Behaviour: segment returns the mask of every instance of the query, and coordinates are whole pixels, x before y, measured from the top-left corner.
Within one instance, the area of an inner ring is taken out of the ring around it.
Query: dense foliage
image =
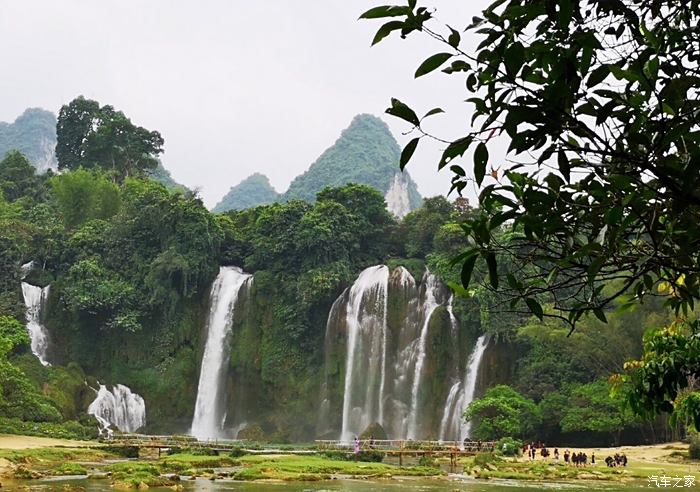
[[[157,168],[158,164],[157,156],[162,152],[163,140],[160,134],[135,125],[121,112],[108,105],[100,106],[98,102],[80,96],[61,108],[56,128],[56,156],[59,168],[75,170],[80,167],[91,168],[98,167],[111,172],[114,177],[120,180]]]
[[[242,181],[237,185],[232,187],[229,191],[212,210],[215,213],[225,212],[231,210],[240,210],[273,203],[279,199],[279,195],[270,183],[268,177],[259,173],[255,173]]]
[[[631,304],[655,292],[655,283],[667,287],[666,306],[690,315],[700,294],[699,232],[700,130],[698,123],[700,72],[698,67],[700,3],[696,0],[682,4],[669,0],[495,1],[469,25],[481,39],[475,53],[467,49],[458,29],[436,23],[431,10],[409,0],[406,6],[378,6],[364,13],[363,18],[393,18],[378,30],[374,43],[397,31],[403,36],[422,31],[442,45],[443,51],[426,59],[415,72],[417,78],[443,67],[443,73],[464,78],[472,109],[471,126],[460,138],[449,142],[439,162],[439,169],[449,165],[453,175],[453,188],[461,192],[472,181],[479,190],[480,212],[463,225],[471,245],[460,257],[463,286],[467,288],[479,259],[485,260],[491,288],[513,300],[513,308],[522,300],[533,315],[561,317],[573,326],[588,311],[605,321],[615,300],[622,298]],[[635,408],[646,413],[672,410],[681,389],[693,390],[700,365],[674,365],[650,340],[646,363],[633,375]],[[422,138],[432,138],[423,119],[443,111],[437,107],[422,118],[396,98],[387,112],[410,123],[417,135],[403,150],[401,162],[405,166]],[[496,161],[489,155],[492,141],[508,143],[509,159]],[[693,420],[700,421],[700,398],[683,396],[685,409],[694,411]],[[653,379],[672,381],[672,386],[648,384]],[[513,234],[499,233],[503,226]]]

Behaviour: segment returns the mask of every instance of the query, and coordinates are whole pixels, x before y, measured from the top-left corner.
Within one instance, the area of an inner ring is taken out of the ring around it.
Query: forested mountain
[[[56,118],[53,113],[39,108],[29,108],[12,123],[0,122],[0,158],[4,157],[7,152],[14,150],[21,152],[36,168],[41,173],[49,169],[56,169],[57,163],[54,153],[56,142]]]
[[[181,184],[175,181],[172,177],[170,172],[163,166],[162,162],[159,162],[156,168],[147,172],[147,175],[157,182],[164,185],[167,188],[174,191],[181,191],[183,192],[188,190],[188,188]]]
[[[386,124],[377,117],[367,114],[362,114],[355,117],[348,128],[343,131],[337,141],[314,162],[307,171],[294,179],[282,198],[286,201],[294,199],[314,200],[317,193],[326,186],[337,186],[349,183],[367,184],[384,194],[388,192],[397,173],[400,154],[400,148]],[[419,208],[421,198],[413,181],[407,176],[408,184],[407,192],[411,209]]]
[[[273,203],[277,201],[280,195],[271,185],[268,178],[261,173],[255,173],[242,181],[237,185],[232,187],[229,191],[211,211],[218,213],[230,210],[240,210]]]
[[[629,358],[642,355],[642,332],[666,321],[658,298],[630,313],[613,305],[605,309],[611,328],[594,318],[583,318],[571,338],[565,323],[552,319],[541,321],[508,309],[508,303],[485,287],[455,295],[447,286],[458,286],[462,270],[450,261],[466,248],[462,220],[477,213],[464,199],[452,203],[443,197],[425,198],[422,206],[399,220],[386,209],[384,195],[369,185],[353,184],[323,188],[312,201],[292,200],[218,214],[211,213],[194,194],[175,191],[147,177],[147,171],[132,166],[129,174],[97,159],[91,169],[68,169],[58,175],[39,175],[21,154],[13,152],[0,162],[0,430],[17,431],[52,424],[72,436],[93,434],[96,427],[86,412],[100,385],[125,385],[143,398],[146,432],[191,432],[202,379],[217,382],[214,405],[219,414],[212,436],[298,441],[372,429],[403,438],[461,437],[461,413],[472,398],[486,395],[480,408],[487,424],[493,409],[511,408],[502,402],[519,400],[529,412],[527,421],[515,417],[507,435],[568,443],[654,440],[665,427],[644,425],[610,395],[605,380]],[[214,376],[204,373],[207,346],[218,346],[220,357]],[[80,154],[93,155],[114,150],[88,141]],[[477,425],[473,434],[484,439],[494,438],[492,427]],[[478,285],[489,274],[477,265],[472,274]],[[518,268],[503,257],[504,268]],[[506,238],[498,227],[490,233]],[[226,328],[220,339],[215,328]]]
[[[297,199],[309,201],[315,200],[316,194],[327,186],[339,186],[350,183],[366,184],[381,192],[385,197],[390,212],[400,218],[419,207],[422,200],[415,184],[407,172],[401,173],[398,168],[400,150],[387,125],[378,118],[367,114],[362,114],[355,117],[348,128],[343,131],[337,141],[312,164],[308,170],[294,179],[286,192],[280,195],[269,184],[267,178],[256,173],[231,189],[213,210],[219,212],[235,209],[242,209],[281,200],[286,201]]]

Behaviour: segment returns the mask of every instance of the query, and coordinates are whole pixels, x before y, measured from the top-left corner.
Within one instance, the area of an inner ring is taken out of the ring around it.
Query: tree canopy
[[[666,306],[689,315],[700,295],[700,191],[700,100],[699,35],[700,1],[681,3],[669,0],[495,0],[478,18],[453,20],[448,26],[437,22],[433,11],[410,0],[404,5],[374,7],[361,16],[368,19],[392,18],[378,29],[374,44],[392,34],[423,33],[440,45],[440,51],[423,61],[414,74],[417,78],[440,69],[445,74],[465,79],[465,98],[472,106],[470,124],[459,138],[446,140],[430,133],[426,120],[444,112],[441,108],[430,109],[421,117],[405,103],[394,98],[387,112],[410,123],[414,137],[402,151],[401,165],[406,166],[421,140],[435,138],[446,143],[437,168],[450,167],[454,191],[461,192],[473,184],[479,195],[479,212],[462,224],[471,245],[457,257],[465,289],[484,263],[491,289],[501,293],[498,299],[511,299],[514,310],[522,301],[536,317],[557,316],[572,326],[587,312],[605,321],[618,298],[629,306],[663,288]],[[669,409],[676,393],[642,383],[637,393],[647,395],[646,409]],[[696,364],[680,372],[669,366],[669,378],[695,378],[700,370]],[[468,49],[460,27],[465,25],[480,41],[475,51]],[[493,158],[495,147],[505,142],[508,152],[504,159]]]
[[[147,170],[155,170],[158,165],[157,157],[162,151],[164,141],[159,132],[151,131],[135,125],[121,112],[108,105],[100,106],[98,102],[80,96],[60,109],[56,131],[57,139],[56,152],[59,168],[75,170],[79,167],[91,168],[98,167],[112,172],[117,179],[122,180],[127,177],[140,174]]]

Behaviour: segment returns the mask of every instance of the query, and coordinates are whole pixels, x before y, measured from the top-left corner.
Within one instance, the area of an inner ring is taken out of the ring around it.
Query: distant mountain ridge
[[[255,173],[242,181],[237,185],[232,187],[229,191],[211,211],[218,213],[230,210],[241,210],[267,204],[273,203],[279,200],[280,195],[272,186],[267,176],[259,173]]]
[[[0,122],[0,160],[10,151],[15,150],[20,152],[34,165],[38,172],[43,173],[50,169],[57,170],[57,162],[55,157],[56,135],[56,117],[52,112],[39,108],[28,108],[12,123]]]
[[[422,199],[413,180],[407,172],[401,172],[398,166],[401,150],[386,124],[380,119],[370,114],[361,114],[354,117],[349,127],[344,130],[334,144],[322,153],[320,157],[303,173],[294,179],[285,193],[273,198],[272,192],[276,193],[266,177],[257,173],[231,189],[213,210],[219,212],[233,209],[248,208],[242,205],[255,206],[274,201],[287,201],[295,199],[314,201],[317,193],[327,186],[341,186],[348,183],[356,183],[370,185],[385,195],[389,210],[398,217],[402,217],[410,211],[420,207]],[[256,175],[254,182],[256,187],[247,181]]]
[[[58,165],[55,154],[57,117],[51,112],[41,108],[28,108],[12,123],[0,122],[0,160],[10,151],[16,150],[23,154],[34,166],[39,173],[43,173],[50,169],[56,172]],[[160,162],[159,166],[148,174],[151,178],[172,190],[184,191],[188,189],[174,180],[168,170]]]

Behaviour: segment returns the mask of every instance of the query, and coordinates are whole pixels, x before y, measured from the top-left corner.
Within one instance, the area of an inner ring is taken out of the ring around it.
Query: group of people
[[[523,454],[532,460],[536,459],[538,454],[543,458],[547,458],[551,455],[549,449],[541,442],[536,443],[526,443],[523,449]],[[572,453],[568,449],[563,452],[563,459],[566,465],[571,464],[576,467],[583,467],[589,465],[589,457],[586,453],[581,451]],[[625,454],[615,453],[615,455],[606,457],[605,462],[608,467],[623,466],[627,466],[627,458]],[[559,461],[560,457],[559,449],[555,448],[553,452],[553,457],[555,461]],[[591,451],[590,460],[590,464],[594,466],[596,462],[595,453]]]
[[[615,453],[614,457],[608,456],[605,460],[607,467],[623,466],[627,466],[627,458],[625,454],[621,454]]]
[[[584,452],[575,452],[570,454],[567,449],[564,454],[564,460],[567,465],[570,461],[574,466],[579,467],[586,466],[588,463],[588,455]],[[591,464],[595,466],[595,453],[591,453]]]

